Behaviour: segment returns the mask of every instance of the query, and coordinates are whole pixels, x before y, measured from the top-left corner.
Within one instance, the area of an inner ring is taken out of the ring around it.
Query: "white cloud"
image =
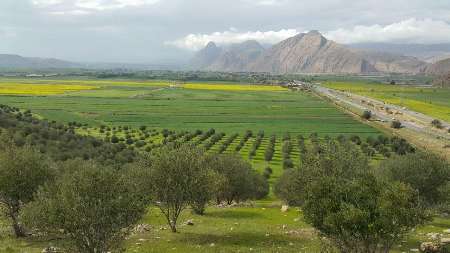
[[[124,8],[129,7],[137,7],[147,5],[151,5],[156,3],[160,1],[158,0],[78,0],[75,2],[75,6],[79,8],[89,9],[102,11],[103,10],[107,10]]]
[[[139,7],[147,5],[152,5],[161,1],[159,0],[31,0],[32,4],[40,8],[48,8],[50,9],[49,13],[55,15],[83,15],[91,13],[93,11],[100,11],[121,9],[124,8]]]
[[[450,43],[450,24],[444,21],[429,19],[423,19],[421,20],[413,18],[383,26],[378,24],[369,26],[356,26],[351,29],[339,29],[322,33],[326,38],[341,43],[348,44],[353,43],[376,42],[409,43],[421,43],[425,44],[438,43]],[[227,31],[221,32],[216,32],[209,34],[190,34],[174,41],[167,41],[164,45],[169,45],[184,49],[193,50],[198,50],[206,46],[208,42],[212,41],[219,44],[225,44],[238,43],[250,40],[255,40],[261,43],[274,44],[303,32],[296,29],[284,29],[277,31],[265,31],[267,32],[255,31],[240,32],[235,28],[231,28]]]
[[[261,43],[273,44],[281,41],[288,38],[296,35],[300,32],[296,29],[284,29],[277,31],[269,31],[263,32],[259,31],[239,32],[234,28],[232,28],[228,31],[220,32],[216,32],[209,34],[190,34],[182,38],[172,41],[165,42],[166,45],[176,46],[176,47],[185,49],[194,50],[198,50],[206,46],[208,42],[212,41],[216,43],[223,44],[240,43],[249,40],[255,40]]]
[[[60,16],[69,15],[77,16],[80,15],[87,15],[91,13],[91,12],[88,11],[75,9],[76,10],[60,11],[55,11],[49,12],[50,14],[55,15],[62,15]]]
[[[63,3],[63,0],[31,0],[32,4],[40,7],[44,7],[48,6],[55,5]]]
[[[450,42],[450,24],[443,21],[428,19],[419,20],[413,18],[383,26],[378,24],[369,26],[356,26],[352,29],[339,29],[325,33],[326,37],[341,43],[347,43],[379,42],[424,43],[439,43]]]
[[[270,6],[283,4],[281,3],[284,1],[280,0],[260,0],[256,1],[252,0],[253,3],[257,5]]]

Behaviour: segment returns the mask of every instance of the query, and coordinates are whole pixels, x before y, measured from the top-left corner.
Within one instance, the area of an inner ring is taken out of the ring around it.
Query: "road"
[[[345,107],[349,106],[360,111],[371,111],[372,113],[373,119],[383,122],[392,122],[393,120],[397,120],[401,122],[403,127],[438,139],[448,140],[448,144],[450,144],[450,135],[447,131],[450,127],[448,122],[441,121],[442,123],[443,129],[438,129],[431,126],[431,122],[434,118],[429,117],[429,116],[394,105],[385,103],[375,99],[351,93],[339,91],[318,85],[314,85],[311,89],[318,94],[326,97]]]

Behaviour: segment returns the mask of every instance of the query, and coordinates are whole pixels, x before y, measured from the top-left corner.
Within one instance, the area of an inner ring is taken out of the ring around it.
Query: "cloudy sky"
[[[0,53],[10,53],[28,56],[52,57],[76,61],[85,61],[155,63],[171,62],[184,59],[210,41],[226,44],[253,39],[269,44],[275,43],[301,32],[312,30],[319,30],[327,37],[342,43],[376,42],[415,43],[437,43],[450,42],[450,0],[444,0],[0,0]]]

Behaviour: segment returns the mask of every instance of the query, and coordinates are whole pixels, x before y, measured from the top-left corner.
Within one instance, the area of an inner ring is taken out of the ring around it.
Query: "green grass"
[[[162,215],[158,209],[152,207],[140,223],[151,225],[151,231],[132,235],[125,243],[127,253],[137,252],[141,253],[158,252],[204,252],[208,253],[225,252],[320,252],[320,241],[316,233],[304,220],[301,211],[295,208],[290,208],[288,212],[284,213],[280,211],[280,205],[269,201],[258,201],[251,207],[235,207],[227,208],[209,207],[204,216],[194,215],[187,209],[180,218],[179,233],[173,234],[168,228]],[[47,238],[31,238],[18,240],[12,237],[6,224],[0,222],[2,233],[0,237],[0,252],[19,253],[19,252],[40,253],[44,247],[64,245],[64,241]],[[426,234],[432,232],[442,233],[442,230],[450,228],[450,219],[436,217],[434,221],[410,233],[406,240],[395,246],[393,252],[408,252],[412,249],[418,248],[421,242],[429,240]],[[182,225],[189,219],[193,220],[194,226]]]
[[[371,97],[393,104],[406,107],[415,111],[450,122],[450,89],[423,87],[401,86],[356,82],[324,82],[324,85],[330,88],[347,91],[365,96]]]
[[[281,89],[254,91],[242,90],[242,83],[237,89],[221,90],[186,89],[181,86],[177,87],[169,86],[171,83],[153,82],[133,82],[81,81],[54,80],[50,81],[36,80],[13,80],[14,83],[28,83],[33,82],[41,84],[45,83],[59,85],[56,83],[84,85],[94,85],[99,89],[71,92],[60,95],[34,96],[24,96],[10,95],[0,96],[0,103],[28,109],[48,119],[63,122],[77,121],[97,125],[101,124],[138,126],[143,125],[156,129],[189,130],[214,128],[218,131],[227,133],[242,132],[248,129],[255,131],[263,130],[268,134],[273,133],[282,134],[286,132],[308,134],[312,132],[317,132],[322,135],[355,134],[367,135],[378,134],[378,131],[353,119],[326,102],[310,94],[302,92],[295,92]],[[0,86],[8,81],[2,80]]]

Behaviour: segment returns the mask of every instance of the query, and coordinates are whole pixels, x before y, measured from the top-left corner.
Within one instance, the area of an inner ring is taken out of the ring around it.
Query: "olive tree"
[[[146,207],[149,203],[147,197],[137,190],[134,182],[138,179],[133,179],[124,171],[100,166],[92,162],[80,160],[69,164],[64,169],[65,173],[57,179],[54,184],[50,184],[38,191],[35,200],[26,207],[23,215],[25,223],[31,227],[52,234],[59,234],[69,241],[74,251],[82,253],[105,253],[111,251],[119,251],[124,238],[132,227],[146,212]]]
[[[206,203],[209,197],[210,173],[204,162],[204,151],[191,145],[183,145],[176,147],[166,146],[154,152],[149,159],[150,169],[150,181],[153,185],[151,192],[153,198],[164,215],[168,224],[173,232],[177,232],[177,221],[181,213],[191,204],[195,204],[200,205]]]
[[[286,177],[290,175],[292,178],[284,192],[291,191],[297,193],[297,197],[292,193],[283,196],[288,196],[288,201],[294,201],[302,206],[305,219],[324,236],[329,239],[340,252],[388,252],[392,246],[414,227],[426,221],[428,217],[418,200],[417,193],[409,186],[403,183],[390,181],[376,175],[370,166],[367,157],[351,142],[331,142],[321,145],[321,153],[308,154],[298,171],[294,173],[288,170]]]
[[[0,146],[0,204],[5,212],[5,214],[11,221],[14,232],[17,237],[25,237],[26,233],[19,219],[19,215],[22,207],[33,199],[34,193],[47,181],[52,179],[52,173],[46,158],[29,146],[17,147],[7,138],[2,138],[2,143]]]
[[[323,235],[330,239],[340,252],[389,252],[393,245],[401,240],[411,229],[427,220],[427,216],[419,204],[416,192],[408,186],[402,183],[393,183],[380,181],[373,175],[368,174],[363,176],[344,180],[332,177],[323,177],[310,183],[305,203],[303,207],[305,219]]]
[[[218,203],[224,201],[228,204],[232,204],[235,201],[244,201],[250,199],[259,199],[264,197],[268,194],[269,186],[266,179],[261,175],[254,171],[250,164],[237,155],[225,154],[215,156],[215,159],[211,159],[209,166],[221,176],[222,180],[219,181],[217,186],[216,199]]]

